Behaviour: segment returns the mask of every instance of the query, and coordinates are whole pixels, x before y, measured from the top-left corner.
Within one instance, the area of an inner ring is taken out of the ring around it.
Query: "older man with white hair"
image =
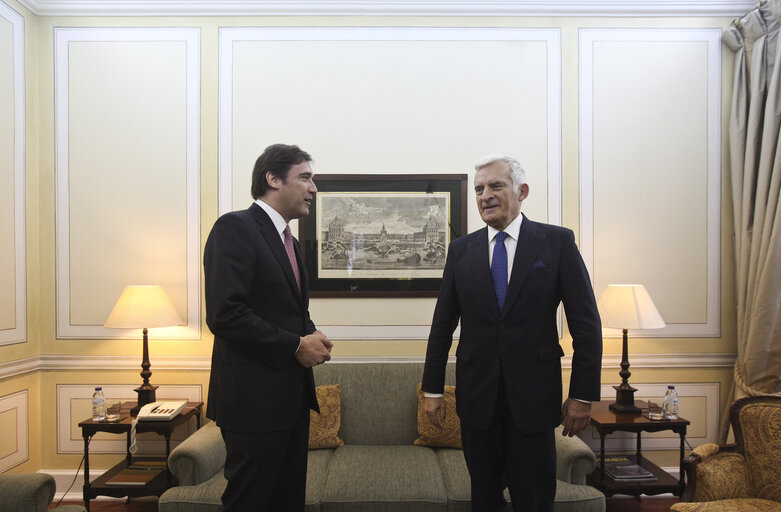
[[[503,491],[508,486],[514,511],[552,512],[556,486],[555,426],[564,423],[563,435],[576,435],[589,424],[591,401],[599,401],[602,345],[601,324],[589,276],[570,229],[534,222],[521,214],[521,204],[530,192],[523,169],[514,158],[491,154],[477,162],[474,187],[478,209],[486,227],[451,242],[428,342],[422,388],[426,394],[425,409],[432,422],[440,427],[445,415],[443,392],[446,365],[454,331],[460,320],[461,332],[456,355],[456,409],[460,419],[464,455],[471,478],[472,510],[481,512],[505,510]],[[568,398],[562,406],[562,379],[560,358],[565,354],[559,343],[556,311],[563,302],[574,350]]]

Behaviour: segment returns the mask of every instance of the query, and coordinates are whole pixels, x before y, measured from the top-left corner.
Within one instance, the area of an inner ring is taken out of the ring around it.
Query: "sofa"
[[[742,398],[734,402],[730,409],[730,418],[736,443],[728,445],[706,444],[698,446],[683,462],[688,484],[680,502],[672,506],[671,510],[675,512],[760,512],[781,511],[781,396],[755,396]]]
[[[56,488],[55,480],[51,475],[43,473],[34,473],[32,474],[0,474],[0,512],[46,512],[52,502]],[[78,505],[64,505],[53,509],[58,512],[86,512],[85,507]]]
[[[418,396],[417,391],[423,369],[421,363],[346,363],[332,362],[315,368],[315,380],[318,385],[337,384],[341,385],[341,423],[339,435],[345,444],[337,448],[309,450],[306,502],[306,512],[400,511],[470,511],[470,480],[461,449],[413,445],[417,437]],[[223,474],[225,448],[219,429],[211,421],[177,446],[169,456],[169,466],[180,484],[168,490],[159,499],[159,512],[207,512],[219,510],[221,496],[226,484]],[[581,439],[560,436],[560,426],[556,436],[558,460],[555,510],[559,512],[605,511],[605,495],[585,484],[586,476],[596,465],[595,455]],[[446,383],[451,384],[455,381],[452,363],[448,368]]]

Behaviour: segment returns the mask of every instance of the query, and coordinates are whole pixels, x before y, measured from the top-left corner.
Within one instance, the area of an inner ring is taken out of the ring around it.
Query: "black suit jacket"
[[[306,271],[301,265],[300,250],[296,240],[295,247],[303,291],[298,290],[292,269],[279,234],[268,215],[255,203],[248,209],[226,214],[217,219],[206,243],[204,255],[206,322],[215,336],[208,396],[207,417],[215,420],[220,427],[240,431],[266,431],[292,428],[305,400],[312,409],[318,410],[312,370],[301,366],[294,357],[301,337],[316,330],[309,316]]]
[[[463,422],[486,429],[493,417],[500,375],[504,377],[510,410],[517,425],[523,432],[532,433],[555,427],[561,420],[562,382],[560,358],[565,354],[559,344],[556,313],[559,303],[563,302],[574,349],[569,397],[599,401],[602,345],[601,325],[589,276],[575,243],[572,230],[535,222],[523,217],[503,311],[499,311],[490,271],[487,227],[453,241],[450,246],[429,338],[422,388],[431,393],[441,392],[444,385],[445,370],[453,333],[460,319],[461,331],[456,356],[456,395],[457,413]]]

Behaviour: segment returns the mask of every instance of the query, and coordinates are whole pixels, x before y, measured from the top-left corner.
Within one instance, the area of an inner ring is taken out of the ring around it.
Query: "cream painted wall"
[[[36,17],[12,0],[2,0],[25,16],[27,68],[27,265],[29,342],[0,348],[0,368],[20,366],[29,358],[37,359],[40,369],[32,373],[0,379],[0,397],[29,389],[31,459],[12,471],[33,471],[41,468],[71,470],[78,464],[79,454],[58,454],[56,426],[61,417],[55,398],[58,385],[136,384],[139,379],[140,340],[98,339],[56,339],[56,222],[54,65],[54,27],[196,27],[200,29],[200,208],[198,212],[201,248],[218,213],[219,153],[218,111],[219,99],[218,79],[219,27],[349,27],[394,26],[405,27],[556,28],[561,33],[561,223],[580,235],[579,118],[579,28],[721,28],[731,20],[711,18],[368,18],[310,17],[138,18]],[[643,384],[676,382],[717,383],[723,408],[732,381],[730,367],[708,367],[696,357],[735,353],[735,316],[733,303],[731,223],[728,174],[723,168],[721,194],[720,338],[633,338],[631,343],[632,383]],[[473,159],[494,149],[478,147],[460,154],[444,150],[416,153],[412,159],[393,152],[349,153],[318,142],[316,130],[301,145],[314,153],[318,172],[361,171],[367,163],[376,171],[398,170],[468,172]],[[200,386],[206,397],[211,336],[204,324],[199,339],[162,340],[151,336],[152,382],[159,385],[182,384]],[[365,302],[346,299],[317,299],[311,304],[314,321],[327,324],[333,314],[359,324],[374,325],[410,316],[424,330],[434,304],[434,299],[373,299]],[[421,339],[336,340],[336,358],[364,357],[371,358],[423,357],[426,341]],[[722,161],[726,166],[726,124],[732,56],[725,52],[722,58]],[[620,339],[605,339],[606,366],[603,371],[603,384],[617,383]],[[94,206],[111,200],[110,191],[102,186],[94,189]],[[674,466],[674,452],[661,451],[650,456],[668,466]],[[98,455],[94,467],[107,467],[118,455]],[[679,358],[692,362],[690,367],[664,367],[664,362]],[[510,150],[522,152],[529,139],[505,142]],[[253,158],[249,141],[241,156],[236,154],[236,165]],[[480,226],[470,195],[470,229]],[[662,197],[659,205],[679,207],[678,199]],[[572,352],[566,333],[561,342],[568,354]],[[364,140],[382,149],[385,140]],[[521,133],[535,132],[521,122]],[[288,126],[285,133],[292,136],[298,132]],[[80,201],[90,201],[89,188]],[[247,130],[252,130],[252,120],[245,120]],[[701,257],[696,251],[686,257]],[[479,134],[479,127],[468,127]]]
[[[643,282],[660,306],[662,315],[668,323],[704,323],[706,319],[705,294],[686,291],[706,289],[706,240],[707,156],[702,143],[707,140],[707,94],[707,45],[702,42],[601,42],[594,51],[595,109],[600,115],[595,116],[595,145],[604,150],[595,155],[594,168],[610,172],[595,172],[595,223],[600,223],[600,239],[595,257],[595,289],[602,289],[610,282]],[[626,145],[615,144],[628,136],[641,143]],[[663,87],[654,81],[653,77],[664,77]],[[623,263],[628,259],[643,264],[630,266]],[[688,247],[687,251],[670,251],[671,247]],[[687,282],[685,289],[676,289],[675,283]]]
[[[180,315],[186,318],[186,229],[186,174],[185,129],[186,121],[185,42],[99,42],[79,41],[69,43],[69,177],[71,323],[75,325],[102,325],[126,284],[160,283],[165,286]],[[123,272],[116,272],[121,261]]]
[[[0,147],[0,204],[0,236],[5,242],[0,249],[0,345],[23,343],[27,340],[26,323],[26,257],[24,211],[25,169],[25,117],[26,113],[25,96],[25,44],[24,17],[3,3],[0,7],[0,76]]]

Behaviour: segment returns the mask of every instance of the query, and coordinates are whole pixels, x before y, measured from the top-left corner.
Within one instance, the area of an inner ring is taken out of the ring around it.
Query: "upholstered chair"
[[[699,446],[683,461],[688,483],[681,502],[672,506],[671,511],[680,512],[760,512],[781,511],[781,396],[757,396],[739,399],[730,408],[730,417],[736,443],[724,446],[711,443]]]
[[[46,512],[54,496],[55,490],[55,480],[51,475],[40,473],[32,474],[0,474],[0,512]],[[87,512],[84,507],[77,505],[65,505],[52,509],[57,512]]]

